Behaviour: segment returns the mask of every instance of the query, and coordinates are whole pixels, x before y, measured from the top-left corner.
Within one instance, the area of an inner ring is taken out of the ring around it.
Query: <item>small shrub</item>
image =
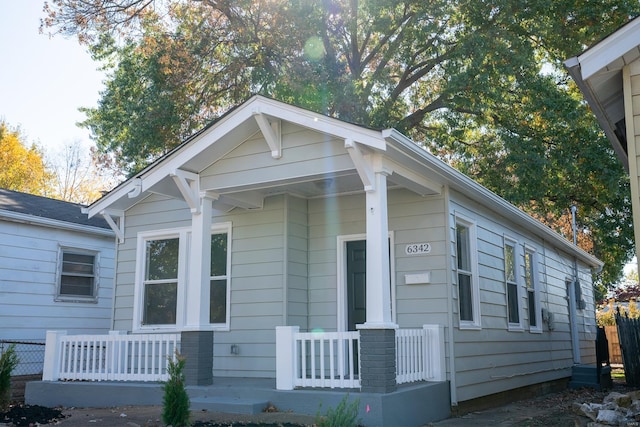
[[[190,425],[189,419],[190,413],[190,401],[185,386],[184,369],[185,363],[185,359],[176,349],[175,358],[170,358],[168,368],[169,379],[165,383],[163,387],[164,394],[163,399],[162,419],[165,424],[175,427],[184,427]]]
[[[9,406],[11,395],[11,376],[12,372],[19,363],[19,359],[15,351],[15,344],[10,344],[7,349],[0,357],[0,411],[5,411]]]
[[[318,414],[316,418],[316,427],[355,427],[359,425],[360,421],[358,416],[359,398],[348,404],[349,397],[348,393],[341,401],[335,409],[328,408],[325,414],[323,415]]]

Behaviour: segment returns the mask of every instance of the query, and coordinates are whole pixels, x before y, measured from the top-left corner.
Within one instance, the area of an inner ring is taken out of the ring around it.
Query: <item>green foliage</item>
[[[256,92],[338,118],[376,128],[396,128],[493,191],[571,238],[566,228],[568,207],[578,205],[581,246],[606,262],[596,281],[599,287],[617,282],[625,262],[632,256],[634,243],[628,178],[574,83],[569,79],[563,63],[640,13],[640,6],[636,0],[609,0],[600,2],[528,1],[525,6],[512,0],[478,1],[311,0],[298,3],[286,0],[221,2],[124,0],[108,7],[101,2],[54,0],[48,4],[45,25],[78,36],[111,73],[97,108],[86,109],[87,119],[83,124],[92,131],[100,154],[130,175],[169,151],[202,126]]]
[[[46,196],[50,190],[48,182],[52,179],[52,174],[45,163],[41,150],[35,145],[28,146],[25,138],[18,129],[12,129],[7,123],[0,119],[0,188],[23,192],[37,195]]]
[[[12,372],[19,363],[19,359],[15,351],[15,344],[10,344],[0,357],[0,411],[5,411],[10,402],[11,390],[11,376]]]
[[[349,403],[349,395],[347,394],[340,402],[336,408],[328,408],[324,415],[317,414],[316,419],[316,427],[355,427],[361,424],[358,416],[359,398]],[[321,410],[323,405],[320,405],[319,413]]]
[[[607,305],[607,309],[605,312],[602,308],[596,311],[596,320],[598,326],[612,326],[616,325],[615,317],[615,313],[620,310],[621,315],[634,319],[640,318],[640,310],[635,300],[629,300],[627,308],[617,303],[612,298]]]
[[[181,356],[176,349],[175,358],[169,358],[168,370],[169,378],[163,387],[164,394],[163,401],[162,419],[165,424],[175,427],[184,427],[190,425],[189,417],[190,415],[190,401],[185,386],[184,370],[185,362],[185,358]]]

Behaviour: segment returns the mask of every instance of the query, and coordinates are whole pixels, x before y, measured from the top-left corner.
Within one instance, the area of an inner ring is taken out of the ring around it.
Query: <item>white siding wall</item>
[[[544,241],[498,217],[493,213],[458,194],[452,193],[450,209],[451,266],[455,273],[455,215],[460,214],[476,222],[481,306],[481,330],[462,330],[458,328],[458,311],[457,288],[453,287],[455,363],[458,402],[527,385],[570,376],[573,362],[565,281],[572,277],[573,260]],[[523,244],[536,249],[536,265],[540,298],[539,310],[543,308],[553,313],[555,329],[551,330],[544,321],[542,334],[530,332],[526,291],[524,287]],[[517,241],[517,271],[519,278],[522,330],[509,331],[507,321],[507,308],[504,273],[503,239],[505,235]],[[592,302],[583,310],[579,311],[578,326],[586,358],[591,357],[587,349],[594,346],[595,332],[595,321],[590,270],[584,266],[579,266],[584,299]]]
[[[2,238],[0,246],[0,339],[19,340],[45,340],[46,330],[67,330],[70,334],[87,333],[106,333],[111,325],[115,238],[98,236],[46,227],[5,221],[0,221],[0,234]],[[55,301],[58,290],[58,252],[61,244],[65,247],[91,250],[99,253],[99,282],[97,302],[77,302]]]
[[[286,200],[286,257],[286,294],[283,300],[287,302],[287,320],[283,324],[300,326],[301,330],[307,330],[308,326],[307,316],[308,304],[308,230],[308,205],[307,200],[287,195]]]

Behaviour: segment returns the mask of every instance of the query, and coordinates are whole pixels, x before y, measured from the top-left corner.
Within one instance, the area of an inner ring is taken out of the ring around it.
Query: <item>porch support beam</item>
[[[170,175],[190,208],[192,213],[199,213],[200,205],[199,195],[200,191],[199,175],[195,173],[190,172],[179,169],[175,169]]]
[[[188,269],[189,273],[186,285],[186,298],[185,330],[198,330],[209,329],[210,274],[211,250],[212,199],[203,195],[199,200],[199,213],[192,213],[192,227],[189,265]]]

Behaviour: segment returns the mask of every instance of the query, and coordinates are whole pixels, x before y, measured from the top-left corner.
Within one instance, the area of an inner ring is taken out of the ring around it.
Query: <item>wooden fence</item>
[[[620,342],[616,325],[612,325],[608,326],[604,326],[606,337],[608,342],[608,346],[609,358],[611,364],[623,364],[622,355],[620,346]]]
[[[620,339],[620,344],[624,366],[626,384],[633,387],[640,386],[640,319],[631,319],[625,316],[621,315],[619,309],[615,315],[618,332]]]

